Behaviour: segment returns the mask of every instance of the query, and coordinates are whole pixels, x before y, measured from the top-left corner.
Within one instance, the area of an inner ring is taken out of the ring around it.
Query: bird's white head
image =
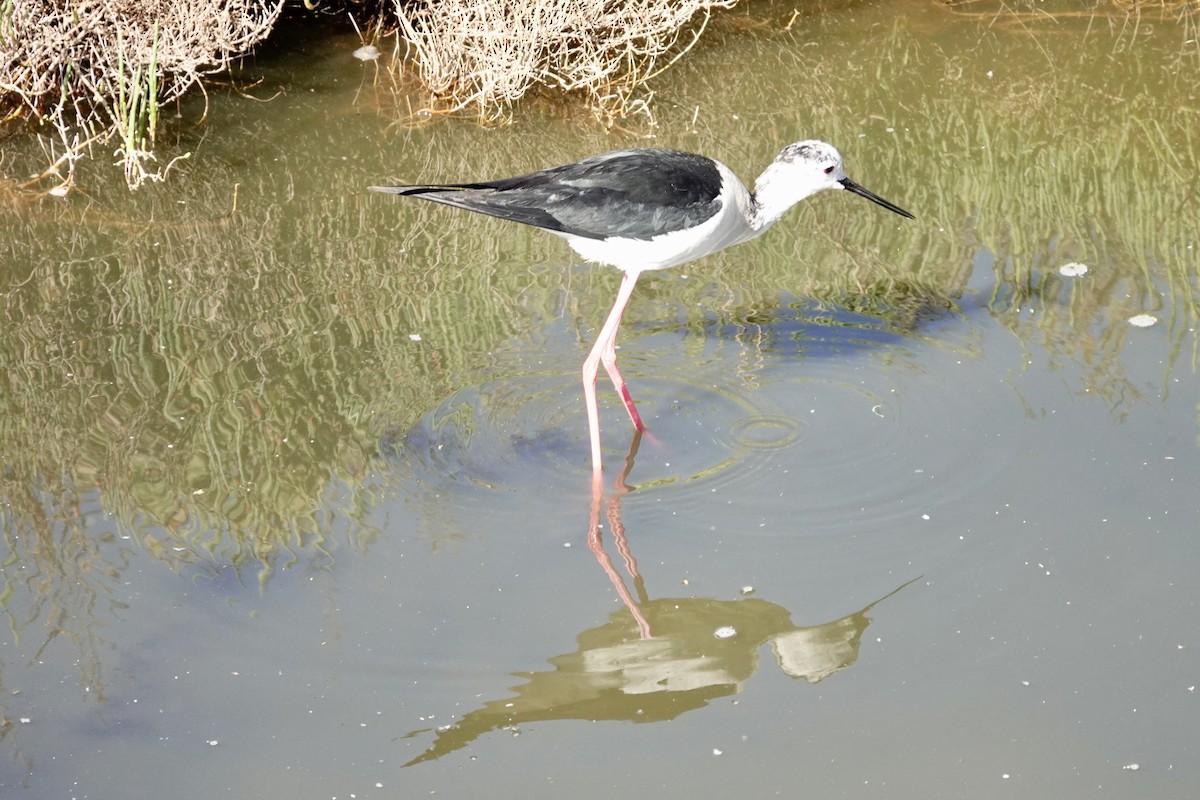
[[[756,181],[754,195],[756,228],[763,229],[774,223],[795,204],[821,191],[828,189],[846,189],[905,217],[912,218],[912,215],[855,183],[846,176],[841,155],[832,145],[818,140],[807,140],[787,145]]]

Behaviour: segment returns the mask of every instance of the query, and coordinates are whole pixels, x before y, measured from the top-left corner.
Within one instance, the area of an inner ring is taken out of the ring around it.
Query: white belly
[[[722,176],[721,211],[696,227],[663,234],[648,240],[615,237],[601,240],[562,234],[572,248],[586,260],[618,267],[629,273],[670,268],[718,251],[757,236],[766,228],[756,230],[749,223],[750,196],[746,189],[727,167],[717,163]]]

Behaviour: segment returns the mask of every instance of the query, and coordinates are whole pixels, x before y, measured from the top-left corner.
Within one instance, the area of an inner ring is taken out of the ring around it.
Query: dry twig
[[[52,166],[36,180],[56,175],[63,190],[73,181],[75,163],[96,144],[118,139],[116,154],[132,189],[146,180],[160,180],[171,165],[155,170],[153,149],[158,109],[199,84],[203,75],[227,69],[231,61],[265,38],[282,9],[284,0],[78,0],[69,4],[56,0],[0,0],[0,116],[10,121],[24,116],[55,131],[46,146]]]
[[[737,0],[535,0],[519,4],[504,0],[394,0],[402,37],[410,44],[420,78],[432,96],[435,112],[452,113],[473,107],[486,122],[504,121],[510,116],[512,104],[536,85],[583,92],[599,116],[608,122],[645,107],[639,96],[648,80],[669,66],[695,43],[714,8],[731,8]]]

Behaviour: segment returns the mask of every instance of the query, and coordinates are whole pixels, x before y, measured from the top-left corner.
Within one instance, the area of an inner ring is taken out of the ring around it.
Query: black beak
[[[854,182],[848,178],[843,178],[839,182],[844,188],[906,218],[916,219],[911,213],[888,201]]]

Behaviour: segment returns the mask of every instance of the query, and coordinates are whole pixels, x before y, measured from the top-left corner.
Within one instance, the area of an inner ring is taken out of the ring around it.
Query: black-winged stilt
[[[645,429],[616,363],[615,341],[622,315],[641,271],[673,267],[759,236],[799,201],[825,189],[846,189],[911,220],[914,215],[846,178],[840,153],[828,143],[809,139],[786,146],[759,177],[752,193],[726,165],[705,156],[665,149],[638,149],[617,151],[507,179],[473,183],[370,187],[373,191],[412,196],[541,228],[563,237],[584,259],[621,268],[625,272],[614,304],[582,368],[594,479],[601,474],[601,452],[595,386],[599,363],[603,363],[637,431]]]

